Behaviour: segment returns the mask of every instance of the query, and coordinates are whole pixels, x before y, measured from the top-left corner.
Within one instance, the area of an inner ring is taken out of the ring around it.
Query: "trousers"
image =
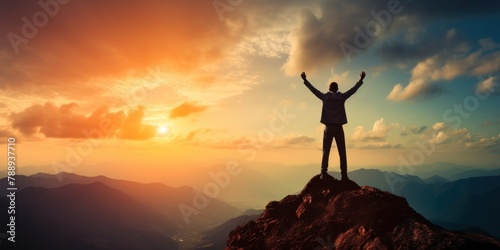
[[[325,128],[323,138],[323,145],[322,166],[321,164],[322,171],[326,172],[328,169],[330,151],[333,140],[335,138],[336,143],[340,160],[340,167],[342,175],[347,173],[347,160],[346,153],[345,138],[342,124],[331,124],[329,125],[325,125]]]

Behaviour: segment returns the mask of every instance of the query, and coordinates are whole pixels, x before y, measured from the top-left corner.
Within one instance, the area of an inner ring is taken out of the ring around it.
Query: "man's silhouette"
[[[323,93],[316,89],[306,78],[305,72],[302,72],[301,76],[304,81],[304,83],[314,95],[323,101],[321,121],[325,126],[323,138],[323,151],[321,169],[321,178],[324,178],[328,169],[329,155],[333,138],[335,139],[340,159],[340,165],[342,180],[348,180],[347,173],[347,161],[345,143],[345,138],[343,128],[343,124],[347,124],[347,119],[344,104],[347,99],[357,91],[359,87],[363,84],[363,80],[366,75],[363,70],[360,74],[360,79],[356,84],[356,85],[346,92],[342,93],[338,91],[338,84],[335,82],[331,82],[329,88],[329,92]]]

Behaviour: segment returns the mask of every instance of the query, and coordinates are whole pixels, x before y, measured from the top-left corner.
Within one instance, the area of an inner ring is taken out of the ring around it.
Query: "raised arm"
[[[360,79],[355,85],[355,86],[351,88],[351,89],[344,93],[345,99],[349,98],[350,96],[354,94],[363,83],[364,77],[365,79],[366,74],[363,70],[360,74]]]
[[[305,72],[302,72],[301,77],[304,81],[304,83],[309,90],[317,97],[322,101],[325,94],[316,89],[306,78],[306,76]]]

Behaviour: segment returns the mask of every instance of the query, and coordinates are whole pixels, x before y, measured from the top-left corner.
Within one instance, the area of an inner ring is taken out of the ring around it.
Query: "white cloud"
[[[286,137],[285,137],[282,142],[285,146],[301,146],[308,145],[314,142],[315,140],[315,138],[309,136],[303,135],[290,135]]]
[[[450,81],[460,76],[467,75],[479,75],[492,73],[500,69],[500,51],[495,51],[487,54],[484,49],[479,49],[473,52],[467,54],[468,46],[460,44],[449,50],[445,50],[423,60],[417,63],[411,72],[412,76],[407,86],[403,86],[401,83],[397,83],[388,95],[387,99],[392,101],[415,100],[426,99],[441,92],[442,87],[435,82],[443,80]],[[481,40],[482,47],[486,46],[491,47],[490,43]],[[486,82],[482,85],[483,89],[492,83]],[[464,53],[464,56],[459,56]]]
[[[396,84],[388,96],[387,99],[394,101],[406,100],[417,99],[425,99],[426,96],[439,91],[440,89],[430,84],[432,78],[438,77],[432,75],[435,74],[434,70],[437,66],[438,62],[436,57],[430,57],[419,63],[413,68],[412,73],[412,77],[410,83],[404,88],[401,83]]]
[[[448,142],[448,136],[445,131],[441,131],[436,134],[430,139],[429,138],[429,143],[436,144],[442,144]]]
[[[482,137],[478,139],[468,142],[465,143],[466,147],[471,148],[489,148],[497,146],[500,144],[500,133],[499,135],[490,137]]]
[[[376,149],[393,148],[397,148],[401,147],[401,144],[399,144],[393,145],[388,142],[384,141],[382,142],[369,142],[361,146],[361,148],[366,149]]]
[[[477,84],[476,89],[476,93],[480,94],[484,94],[491,93],[495,91],[496,83],[497,78],[495,77],[491,76],[484,80],[483,80]]]
[[[398,125],[394,124],[390,125],[391,126],[386,125],[383,118],[378,119],[380,120],[375,121],[375,122],[371,130],[366,132],[363,126],[357,126],[351,138],[354,141],[377,141],[384,140],[387,136],[388,131],[393,127]]]
[[[350,138],[352,142],[360,143],[359,148],[384,148],[399,147],[400,145],[395,146],[386,141],[388,134],[391,129],[399,126],[399,123],[393,123],[390,125],[385,124],[384,119],[380,118],[379,120],[375,121],[373,126],[371,130],[365,132],[365,127],[361,126],[356,127],[354,133]]]
[[[446,126],[444,122],[437,122],[432,126],[433,130],[442,130],[446,128]]]

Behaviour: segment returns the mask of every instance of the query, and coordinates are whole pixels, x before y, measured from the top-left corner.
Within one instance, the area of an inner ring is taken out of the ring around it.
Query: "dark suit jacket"
[[[332,92],[323,93],[316,89],[309,81],[305,80],[304,83],[314,95],[318,97],[323,103],[321,119],[321,123],[326,125],[333,124],[346,124],[347,120],[345,108],[344,104],[347,99],[357,91],[359,87],[363,84],[363,81],[358,81],[355,86],[346,92],[345,93],[337,92],[336,93]]]

